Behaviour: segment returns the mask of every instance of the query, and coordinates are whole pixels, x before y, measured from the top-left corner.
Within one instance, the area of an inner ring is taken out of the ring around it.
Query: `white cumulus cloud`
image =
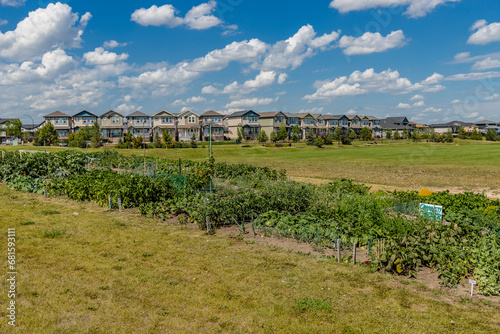
[[[143,26],[162,26],[175,27],[183,25],[190,29],[199,30],[205,30],[222,24],[222,20],[211,14],[214,12],[217,5],[216,1],[212,0],[211,1],[195,6],[187,12],[184,18],[176,16],[178,12],[173,5],[167,4],[159,7],[154,5],[147,9],[143,8],[137,9],[131,16],[131,20]]]
[[[0,3],[4,6],[9,6],[16,7],[24,5],[24,4],[26,0],[0,0]]]
[[[406,39],[402,30],[398,30],[392,32],[385,37],[378,33],[367,32],[357,38],[350,36],[344,36],[339,40],[339,45],[343,50],[344,54],[351,55],[363,55],[387,51],[387,50],[404,46],[406,43]]]
[[[305,25],[294,35],[286,40],[278,42],[271,46],[269,46],[266,54],[262,62],[254,65],[254,68],[259,68],[263,70],[271,70],[291,68],[295,69],[301,65],[308,58],[312,57],[315,53],[316,48],[323,49],[331,45],[332,42],[338,39],[340,32],[332,32],[316,38],[316,33],[311,25]]]
[[[104,48],[110,49],[118,47],[123,47],[127,45],[129,43],[120,43],[115,40],[111,40],[109,41],[105,41],[103,45]]]
[[[408,6],[405,14],[413,18],[423,17],[434,10],[437,6],[448,3],[457,2],[461,0],[333,0],[329,6],[338,10],[342,13],[346,13],[352,11],[367,10],[365,9],[398,6]]]
[[[46,52],[58,48],[65,49],[79,47],[81,43],[81,39],[84,29],[91,17],[90,13],[85,14],[79,19],[79,15],[72,12],[72,8],[65,4],[58,3],[54,4],[50,4],[45,8],[40,8],[29,13],[28,17],[18,23],[16,29],[12,31],[8,31],[4,33],[0,32],[0,58],[16,61],[31,59],[40,57]]]
[[[411,98],[410,97],[410,101],[412,101],[423,100],[424,98],[425,97],[419,94],[417,94],[415,95]]]
[[[389,69],[378,73],[372,68],[362,71],[355,71],[348,77],[345,76],[337,78],[332,81],[322,81],[314,83],[317,90],[314,94],[306,95],[303,99],[311,101],[318,100],[330,100],[337,97],[348,96],[352,96],[369,93],[378,93],[401,94],[409,93],[413,91],[417,91],[432,92],[444,89],[446,87],[439,85],[432,85],[432,83],[439,81],[440,75],[436,73],[420,83],[413,83],[408,79],[400,76],[399,72]]]
[[[478,71],[491,70],[489,69],[499,68],[500,66],[500,59],[498,58],[493,58],[489,57],[482,60],[478,61],[472,66],[472,70]]]
[[[401,109],[409,109],[412,107],[409,104],[405,103],[399,103],[396,108]]]
[[[106,51],[103,47],[98,47],[93,51],[85,53],[83,57],[86,61],[86,65],[103,65],[114,64],[126,60],[129,56],[126,52],[119,55],[113,52]]]
[[[275,98],[248,98],[232,101],[225,106],[227,108],[249,108],[259,106],[268,105],[272,103],[276,102],[279,100],[279,96]]]
[[[498,22],[492,23],[488,25],[485,20],[480,20],[475,22],[473,26],[471,27],[471,31],[475,31],[468,39],[467,43],[471,44],[482,45],[500,41],[500,23]]]

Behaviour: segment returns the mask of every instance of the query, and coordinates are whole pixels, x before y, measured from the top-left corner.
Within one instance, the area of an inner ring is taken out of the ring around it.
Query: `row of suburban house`
[[[310,130],[316,135],[322,135],[338,127],[344,131],[354,130],[358,134],[365,126],[371,130],[375,138],[383,137],[387,128],[393,131],[402,131],[406,128],[410,134],[417,129],[433,128],[437,133],[447,132],[449,128],[455,133],[461,125],[468,132],[476,128],[485,133],[490,127],[500,134],[500,123],[486,120],[474,123],[455,121],[447,123],[426,125],[408,121],[407,117],[389,117],[381,119],[372,116],[356,115],[340,115],[301,113],[286,113],[279,111],[257,113],[251,110],[238,111],[229,115],[225,115],[211,110],[200,115],[192,111],[187,110],[180,113],[174,113],[163,110],[151,116],[139,111],[134,112],[126,116],[111,110],[99,116],[85,110],[73,115],[69,115],[59,111],[54,112],[44,116],[45,121],[40,124],[23,124],[23,130],[32,133],[48,122],[52,123],[59,135],[60,139],[67,139],[69,134],[77,132],[80,128],[97,123],[101,129],[103,137],[115,142],[129,131],[134,136],[142,136],[148,139],[156,135],[160,135],[166,130],[176,141],[187,141],[194,135],[196,139],[201,141],[207,140],[211,134],[212,140],[237,139],[238,128],[241,124],[245,139],[255,139],[261,131],[265,131],[268,136],[273,132],[278,133],[280,126],[284,124],[289,134],[292,135],[292,129],[297,125],[300,130],[299,137],[304,140]],[[12,119],[0,119],[0,138],[6,134],[1,129],[3,124]]]

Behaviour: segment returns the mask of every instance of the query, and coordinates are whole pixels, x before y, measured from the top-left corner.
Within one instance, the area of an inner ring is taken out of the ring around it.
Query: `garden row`
[[[96,153],[86,154],[74,151],[51,153],[25,154],[22,158],[16,153],[6,153],[0,164],[0,176],[9,187],[29,191],[39,191],[44,184],[53,194],[64,195],[77,200],[91,200],[107,206],[109,197],[121,198],[125,207],[138,206],[142,215],[165,219],[170,216],[182,213],[205,230],[207,217],[215,228],[233,223],[245,231],[248,224],[254,229],[293,238],[325,247],[334,247],[335,240],[340,239],[345,243],[355,243],[359,246],[385,245],[373,255],[372,265],[379,270],[416,277],[420,265],[438,269],[445,285],[455,286],[463,278],[474,277],[482,294],[496,295],[500,293],[500,202],[487,199],[486,195],[469,193],[453,195],[443,191],[421,199],[417,192],[385,192],[369,193],[368,188],[349,180],[338,180],[326,185],[318,186],[287,181],[285,172],[251,166],[216,163],[212,160],[198,162],[138,157],[125,157],[110,149]],[[418,202],[442,205],[444,209],[444,220],[436,221],[419,216]],[[214,191],[206,191],[209,184]]]

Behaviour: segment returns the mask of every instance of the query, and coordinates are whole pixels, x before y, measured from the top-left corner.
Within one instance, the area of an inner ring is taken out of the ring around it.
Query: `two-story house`
[[[189,141],[193,135],[199,140],[200,138],[199,119],[199,115],[189,110],[187,110],[182,112],[177,116],[179,141]]]
[[[231,139],[237,139],[237,133],[238,125],[242,124],[244,139],[251,140],[256,139],[256,138],[260,132],[261,127],[259,123],[259,114],[251,110],[246,110],[242,111],[238,111],[225,117],[226,125],[230,132],[228,137]]]
[[[152,122],[152,126],[153,132],[156,137],[157,134],[162,137],[163,132],[166,131],[175,139],[173,140],[178,140],[177,121],[177,114],[163,110],[151,116]]]
[[[82,111],[72,116],[72,128],[73,132],[77,133],[79,129],[82,128],[87,127],[85,126],[92,127],[98,120],[98,116],[92,113],[85,110]]]
[[[54,112],[44,116],[46,122],[51,123],[54,127],[58,134],[60,139],[67,139],[69,135],[72,131],[72,117],[66,114],[59,111]]]
[[[280,111],[274,111],[272,112],[263,112],[259,113],[259,123],[261,127],[259,131],[265,131],[268,136],[273,132],[277,135],[281,124],[284,124],[287,129],[288,134],[287,115]]]
[[[363,127],[367,125],[370,129],[374,138],[381,138],[383,137],[383,133],[381,125],[381,121],[379,118],[372,116],[365,116],[362,120]]]
[[[326,114],[328,115],[324,115],[325,123],[327,128],[330,133],[333,133],[337,127],[340,127],[340,120],[342,116],[343,115],[334,115]]]
[[[301,127],[302,131],[301,139],[305,139],[309,131],[312,130],[314,134],[315,132],[316,134],[316,127],[315,120],[314,116],[309,113],[296,113],[298,114],[294,114],[299,118],[299,126]]]
[[[143,136],[143,140],[150,139],[151,133],[151,117],[148,115],[140,111],[136,111],[126,116],[127,126],[127,131],[130,130],[130,133],[135,137]]]
[[[312,114],[312,115],[315,119],[316,128],[316,132],[315,132],[317,136],[323,136],[327,134],[328,126],[327,122],[324,115],[320,114]]]
[[[123,137],[124,131],[124,116],[117,112],[110,110],[100,116],[100,126],[103,138],[111,140],[113,142],[117,142],[119,138]]]
[[[224,133],[229,133],[229,131],[224,125],[224,115],[221,114],[212,110],[209,110],[199,116],[200,122],[199,126],[201,135],[202,136],[201,140],[207,141],[211,133],[212,140],[217,141],[224,141]]]

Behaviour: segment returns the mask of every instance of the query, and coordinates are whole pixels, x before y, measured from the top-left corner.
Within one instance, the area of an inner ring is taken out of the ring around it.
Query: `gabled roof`
[[[349,120],[353,120],[355,118],[362,118],[356,115],[345,115]]]
[[[365,116],[368,120],[373,121],[380,120],[378,121],[382,120],[378,118],[373,116]]]
[[[433,128],[440,128],[457,127],[461,126],[466,127],[472,127],[475,125],[472,123],[468,123],[460,121],[451,121],[447,123],[432,124],[428,125]]]
[[[70,116],[59,111],[56,111],[54,112],[44,116],[44,118],[53,117],[70,117]]]
[[[222,117],[225,116],[221,114],[212,110],[210,110],[200,115],[200,117],[211,116],[218,116]]]
[[[325,120],[340,120],[340,117],[341,119],[343,115],[334,115],[326,114],[328,115],[324,115]]]
[[[197,116],[199,116],[198,114],[190,110],[186,110],[178,114],[178,116],[183,116],[183,115],[191,113]]]
[[[262,118],[272,118],[278,115],[278,114],[282,114],[283,116],[287,116],[286,114],[280,111],[273,111],[271,112],[263,112],[259,113],[259,117]]]
[[[301,118],[310,117],[314,118],[314,116],[312,114],[308,113],[296,113],[295,116]]]
[[[72,116],[72,117],[76,117],[81,115],[79,114],[90,114],[90,115],[95,117],[97,118],[98,116],[88,111],[84,110],[82,111],[77,113]]]
[[[240,117],[244,116],[249,113],[253,113],[257,115],[257,116],[261,116],[259,114],[252,110],[241,110],[243,111],[238,111],[231,114],[226,117],[229,118]]]
[[[100,117],[107,117],[113,114],[116,114],[120,116],[121,117],[122,117],[124,116],[119,113],[112,110],[109,111],[101,115]]]
[[[165,110],[163,110],[157,113],[150,117],[154,117],[161,116],[162,114],[166,114],[176,118],[177,114],[169,112]]]
[[[136,111],[132,113],[127,116],[127,118],[130,117],[150,117],[150,116],[140,111]]]
[[[298,114],[290,113],[285,113],[285,116],[289,118],[298,118],[300,117],[296,115]]]
[[[483,120],[481,121],[476,122],[473,124],[498,124],[498,122],[496,122],[488,120]]]
[[[384,120],[381,121],[386,121],[386,123],[406,123],[404,122],[408,123],[408,119],[407,118],[403,116],[404,117],[388,117]]]
[[[310,114],[316,119],[320,118],[318,117],[323,117],[323,119],[325,119],[323,115],[321,114]]]

